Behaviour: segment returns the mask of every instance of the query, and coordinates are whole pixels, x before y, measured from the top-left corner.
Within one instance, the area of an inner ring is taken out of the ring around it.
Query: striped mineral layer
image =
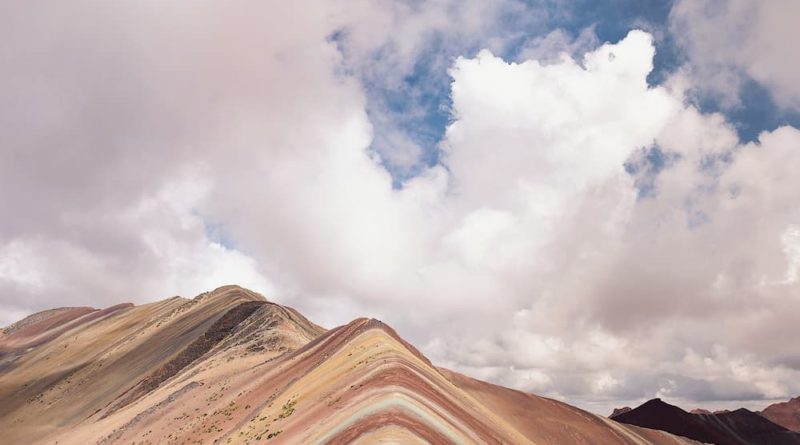
[[[189,300],[177,297],[141,306],[124,304],[101,310],[84,307],[57,309],[38,313],[4,329],[0,335],[0,439],[1,443],[94,444],[389,444],[692,444],[697,443],[668,433],[614,422],[560,402],[487,383],[435,366],[386,324],[372,319],[359,319],[327,331],[290,308],[272,303],[255,293],[236,286],[227,286]]]

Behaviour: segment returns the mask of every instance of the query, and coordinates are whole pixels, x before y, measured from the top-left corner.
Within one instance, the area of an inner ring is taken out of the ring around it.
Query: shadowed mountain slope
[[[617,422],[661,430],[707,443],[721,445],[800,445],[800,435],[772,422],[758,414],[745,409],[739,409],[734,411],[711,413],[698,411],[698,414],[688,413],[677,407],[666,403],[658,399],[653,399],[634,409],[611,417]]]
[[[774,445],[791,445],[800,444],[800,434],[792,432],[747,409],[741,408],[731,412],[698,415],[707,423],[735,438],[742,444]]]
[[[0,335],[2,369],[0,373],[0,426],[8,443],[109,444],[269,443],[298,444],[393,443],[412,444],[689,444],[694,442],[659,431],[620,424],[559,402],[497,386],[438,368],[388,326],[374,319],[358,319],[327,332],[292,309],[265,301],[263,296],[229,285],[191,300],[176,298],[141,306],[125,305],[101,312],[90,308],[71,308],[34,315]]]

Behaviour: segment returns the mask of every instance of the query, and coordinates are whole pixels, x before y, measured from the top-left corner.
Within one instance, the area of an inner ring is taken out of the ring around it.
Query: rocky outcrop
[[[619,408],[615,408],[609,417],[609,418],[613,418],[620,415],[631,411],[633,409],[630,407],[625,407]]]

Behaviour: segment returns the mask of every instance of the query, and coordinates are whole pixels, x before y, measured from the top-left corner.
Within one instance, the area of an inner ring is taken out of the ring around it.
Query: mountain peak
[[[764,409],[760,414],[771,421],[788,429],[796,432],[800,432],[800,397],[795,397],[786,402],[782,402],[773,404]]]
[[[224,285],[211,291],[202,293],[193,299],[199,302],[213,299],[218,300],[222,299],[227,300],[260,301],[266,302],[268,301],[263,295],[237,285]]]

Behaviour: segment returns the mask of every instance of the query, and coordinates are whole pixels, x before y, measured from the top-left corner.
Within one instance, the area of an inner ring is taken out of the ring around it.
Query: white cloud
[[[423,45],[423,30],[481,30],[480,14],[462,14],[464,23],[447,21],[460,13],[440,2],[417,10],[403,3],[393,13],[362,2],[345,17],[325,2],[292,3],[292,7],[246,3],[177,2],[168,13],[138,1],[120,9],[52,5],[47,16],[25,9],[3,17],[29,26],[0,26],[3,67],[0,97],[13,97],[15,105],[1,112],[0,128],[9,141],[2,149],[0,196],[13,210],[0,223],[0,303],[6,321],[23,311],[55,306],[153,300],[177,293],[188,295],[234,280],[331,326],[361,314],[384,318],[439,362],[487,378],[592,406],[645,397],[663,388],[677,397],[728,397],[745,394],[730,383],[752,376],[747,396],[797,392],[799,359],[789,344],[774,340],[797,334],[791,316],[799,309],[791,227],[800,221],[796,206],[799,134],[791,127],[760,135],[759,142],[742,146],[722,115],[704,115],[684,104],[685,80],[675,77],[667,88],[646,85],[655,52],[650,35],[634,30],[622,41],[597,47],[582,58],[510,63],[491,53],[504,44],[450,62],[453,119],[442,142],[442,164],[425,169],[399,189],[370,147],[377,130],[368,117],[365,87],[344,68],[360,63],[367,69],[406,71]],[[675,159],[652,178],[653,196],[638,198],[637,181],[623,165],[655,144]],[[400,136],[388,144],[403,147],[389,162],[413,166],[418,150]],[[351,53],[327,37],[344,28],[350,32]],[[397,50],[384,65],[376,64],[373,51],[387,44]],[[703,367],[686,358],[686,347],[715,363]],[[26,41],[25,52],[6,43]]]
[[[168,183],[161,192],[117,214],[95,215],[65,215],[69,229],[80,233],[80,237],[89,237],[92,231],[97,231],[93,243],[39,236],[18,237],[4,246],[0,258],[0,288],[3,292],[1,325],[15,322],[20,314],[51,307],[70,305],[90,305],[101,307],[132,300],[137,302],[159,299],[178,294],[192,296],[227,283],[238,283],[274,298],[275,289],[261,273],[253,259],[239,251],[227,248],[209,238],[203,220],[192,211],[195,205],[204,197],[207,191],[192,174]],[[103,238],[121,239],[108,248],[102,246]],[[125,250],[115,251],[121,245]]]
[[[44,278],[41,272],[41,267],[38,263],[35,256],[30,247],[18,241],[14,241],[5,245],[0,252],[0,280],[6,281],[22,287],[34,289],[39,289],[45,286]]]
[[[781,237],[784,252],[787,258],[787,269],[785,275],[785,283],[792,283],[797,282],[800,277],[800,225],[796,224],[789,224]]]
[[[539,352],[533,354],[555,380],[539,390],[592,404],[610,395],[632,399],[654,396],[662,385],[675,397],[775,397],[779,387],[788,395],[800,390],[793,382],[799,372],[778,363],[793,353],[781,345],[756,346],[778,331],[792,331],[789,314],[798,303],[786,294],[797,291],[782,280],[792,260],[784,255],[786,226],[798,217],[786,194],[795,189],[789,174],[798,158],[796,129],[784,128],[762,135],[759,143],[740,146],[733,130],[720,115],[701,115],[695,108],[685,106],[681,89],[648,88],[645,82],[654,52],[648,35],[635,32],[617,45],[606,45],[587,55],[584,67],[568,59],[544,67],[534,61],[511,65],[484,51],[474,59],[459,59],[452,70],[455,121],[447,130],[445,161],[452,175],[453,193],[449,204],[464,222],[454,227],[477,227],[459,240],[475,249],[467,257],[498,261],[505,242],[518,249],[518,259],[482,267],[482,285],[464,287],[503,296],[502,309],[478,320],[484,330],[474,335],[485,339],[486,331],[506,330],[511,309],[529,307],[514,329],[500,336],[506,343],[476,342],[485,346],[471,353],[469,320],[455,338],[441,340],[431,350],[468,369],[510,361],[518,371],[492,371],[497,381],[512,382],[532,365],[525,350],[538,351],[547,337],[559,338],[565,345],[546,360]],[[697,383],[687,380],[692,373],[669,368],[679,345],[694,344],[706,349],[711,339],[731,345],[727,366]],[[638,149],[653,144],[678,157],[655,178],[656,196],[636,201],[634,182],[621,167]],[[750,358],[750,374],[762,376],[746,384],[734,365]],[[734,335],[716,327],[736,325],[742,329]],[[715,380],[727,378],[736,383],[714,386]],[[507,241],[497,235],[518,228]],[[765,355],[754,361],[754,349]],[[488,239],[493,251],[482,248]],[[728,277],[720,287],[719,276]]]
[[[671,24],[673,32],[688,50],[691,74],[700,87],[709,89],[722,97],[730,105],[738,104],[738,96],[742,73],[768,86],[778,104],[797,109],[800,105],[800,91],[795,74],[800,66],[796,56],[796,43],[800,38],[800,31],[796,25],[796,17],[800,16],[800,4],[793,0],[760,1],[756,0],[726,0],[722,1],[704,0],[681,0],[675,4],[671,13]]]
[[[536,37],[531,39],[525,43],[519,53],[518,58],[520,61],[531,60],[536,60],[543,64],[548,63],[556,63],[565,55],[573,59],[579,60],[584,54],[598,47],[601,43],[598,38],[593,27],[583,29],[574,39],[565,31],[561,29],[556,29],[545,35]]]

